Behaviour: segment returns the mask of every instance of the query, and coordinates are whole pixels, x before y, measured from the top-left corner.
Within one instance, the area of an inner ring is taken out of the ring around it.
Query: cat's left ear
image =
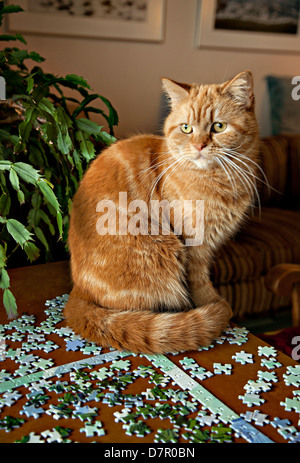
[[[174,104],[178,104],[188,96],[191,86],[187,84],[175,82],[175,81],[166,78],[162,78],[163,89],[164,89],[170,98],[173,105]]]
[[[229,94],[236,102],[241,104],[245,109],[251,109],[254,103],[253,84],[253,77],[251,71],[246,71],[239,74],[233,79],[225,84],[221,94]]]

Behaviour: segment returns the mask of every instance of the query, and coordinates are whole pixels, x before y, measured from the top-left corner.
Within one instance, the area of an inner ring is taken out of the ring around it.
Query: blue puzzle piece
[[[236,420],[234,420],[231,424],[231,428],[240,435],[246,440],[251,443],[273,443],[273,441],[266,436],[244,420],[244,419],[240,418]]]

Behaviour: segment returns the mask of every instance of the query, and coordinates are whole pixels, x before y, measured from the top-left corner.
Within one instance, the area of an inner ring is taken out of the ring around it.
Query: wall
[[[256,88],[257,114],[262,136],[270,134],[268,101],[264,79],[267,74],[288,75],[299,75],[299,55],[235,50],[213,50],[195,49],[194,41],[197,5],[197,0],[167,0],[165,38],[162,43],[149,43],[109,40],[57,37],[25,34],[28,49],[36,51],[46,58],[43,68],[52,73],[60,75],[74,73],[84,76],[96,92],[100,93],[110,99],[119,113],[120,121],[116,134],[121,138],[140,132],[150,132],[157,129],[160,110],[161,86],[160,76],[165,76],[179,81],[212,83],[225,80],[244,70],[249,69],[253,71]]]

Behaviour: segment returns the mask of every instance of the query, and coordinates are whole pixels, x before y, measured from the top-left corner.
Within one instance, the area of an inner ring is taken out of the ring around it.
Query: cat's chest
[[[202,202],[206,210],[207,217],[214,215],[224,216],[233,215],[235,209],[240,207],[240,203],[244,203],[244,197],[245,195],[222,182],[222,180],[216,177],[209,178],[208,176],[197,176],[192,174],[185,177],[187,178],[173,178],[165,190],[165,198],[170,202],[177,202],[183,205],[191,205],[192,209],[196,207],[197,203]]]
[[[245,212],[249,206],[250,199],[248,195],[242,194],[232,190],[219,182],[211,179],[205,182],[198,179],[193,179],[191,175],[190,182],[174,182],[168,190],[168,200],[173,206],[175,212],[174,217],[179,217],[182,213],[182,222],[186,224],[183,235],[187,236],[190,230],[200,236],[199,228],[200,229],[203,242],[212,245],[217,246],[234,233],[243,218]]]

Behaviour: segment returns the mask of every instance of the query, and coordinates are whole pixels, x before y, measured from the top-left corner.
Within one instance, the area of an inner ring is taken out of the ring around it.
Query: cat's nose
[[[195,148],[199,151],[202,151],[206,146],[206,144],[204,143],[200,143],[198,144],[193,144],[194,148]]]

